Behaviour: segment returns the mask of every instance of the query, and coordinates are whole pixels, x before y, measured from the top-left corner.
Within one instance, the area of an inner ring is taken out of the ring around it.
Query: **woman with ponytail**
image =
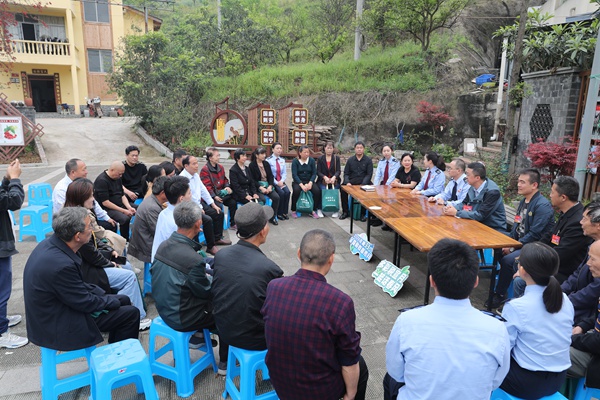
[[[560,285],[555,276],[559,266],[559,255],[549,246],[538,241],[524,245],[518,260],[518,274],[527,284],[524,296],[510,301],[505,304],[502,315],[507,321],[506,325],[510,338],[512,350],[510,370],[500,388],[511,395],[524,399],[537,399],[553,394],[559,390],[565,379],[567,370],[570,365],[569,349],[571,342],[571,335],[574,312],[573,306],[567,296],[562,293]]]

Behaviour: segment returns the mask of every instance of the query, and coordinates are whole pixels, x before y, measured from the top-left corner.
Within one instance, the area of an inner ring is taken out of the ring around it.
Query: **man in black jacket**
[[[365,146],[363,142],[359,141],[354,145],[355,155],[348,158],[344,170],[344,179],[342,185],[366,185],[370,184],[373,173],[373,164],[371,158],[364,155]],[[348,193],[343,190],[340,192],[343,213],[338,217],[341,221],[349,216]],[[365,209],[361,207],[361,221],[366,221]]]
[[[138,309],[130,305],[128,296],[107,294],[97,286],[85,283],[82,279],[80,269],[81,259],[77,252],[82,245],[89,242],[92,232],[91,220],[86,209],[82,207],[66,207],[54,216],[52,225],[54,234],[37,245],[31,254],[24,268],[23,283],[27,329],[30,341],[39,346],[62,351],[77,350],[95,345],[103,341],[102,332],[109,332],[108,342],[111,343],[130,338],[138,339],[140,315]]]
[[[28,339],[8,332],[8,328],[17,324],[21,321],[22,317],[18,315],[7,316],[7,305],[11,294],[12,286],[12,255],[18,253],[15,247],[15,240],[13,232],[13,224],[8,210],[15,211],[21,208],[24,200],[24,190],[20,180],[21,170],[19,161],[17,158],[8,166],[6,175],[3,177],[0,189],[0,348],[10,348],[10,349],[22,347],[28,343]]]

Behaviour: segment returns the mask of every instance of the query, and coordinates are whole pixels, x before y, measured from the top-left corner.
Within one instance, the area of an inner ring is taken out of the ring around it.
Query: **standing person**
[[[331,141],[326,141],[324,148],[324,153],[317,161],[317,171],[319,187],[322,191],[331,186],[335,189],[340,189],[341,163],[339,156],[334,154],[334,143]],[[332,214],[332,218],[337,218],[340,214],[336,212]]]
[[[298,157],[292,161],[292,175],[293,179],[292,186],[292,217],[297,219],[298,215],[296,211],[296,204],[300,196],[301,191],[306,192],[311,192],[313,197],[313,208],[312,217],[316,219],[323,217],[321,209],[321,191],[316,183],[317,177],[316,161],[310,155],[310,150],[308,146],[303,145],[298,148]]]
[[[182,165],[183,158],[189,154],[184,150],[182,149],[178,149],[173,152],[172,164],[174,165],[175,169],[175,175],[179,175],[183,170],[183,163]]]
[[[135,207],[134,202],[139,198],[143,198],[145,193],[143,190],[144,182],[144,176],[148,174],[148,170],[144,163],[139,161],[139,157],[140,151],[138,147],[134,145],[130,145],[125,150],[126,158],[123,162],[125,169],[121,178],[123,183],[123,189],[130,203]]]
[[[274,176],[275,190],[280,197],[279,208],[277,211],[277,218],[280,220],[289,220],[288,212],[291,193],[286,184],[286,180],[287,176],[285,159],[281,155],[283,148],[280,142],[275,142],[272,146],[272,155],[265,160],[270,164],[273,176]]]
[[[501,315],[507,320],[506,324],[512,347],[510,369],[500,388],[515,397],[526,399],[538,399],[556,393],[564,382],[567,370],[570,366],[569,349],[571,342],[571,333],[574,314],[573,306],[566,295],[562,293],[559,282],[554,276],[557,273],[560,259],[557,253],[547,245],[539,242],[530,242],[522,248],[518,261],[518,274],[527,284],[523,297],[506,302]]]
[[[510,367],[510,343],[506,327],[502,322],[479,311],[470,304],[469,296],[478,283],[479,260],[475,251],[463,242],[451,239],[443,239],[435,244],[427,256],[430,273],[430,282],[436,294],[433,304],[402,312],[395,323],[386,346],[386,361],[387,373],[384,379],[384,399],[451,399],[488,400],[493,390],[500,386]]]
[[[355,155],[348,158],[344,170],[344,179],[342,185],[366,185],[370,184],[373,173],[373,164],[371,158],[367,156],[364,156],[365,144],[361,141],[356,142],[354,147]],[[346,219],[349,215],[348,196],[347,192],[342,190],[340,194],[341,196],[342,213],[339,217],[340,220]],[[361,205],[361,221],[365,222],[367,220],[366,211]]]
[[[237,209],[237,203],[232,195],[232,190],[225,174],[225,168],[219,162],[220,158],[220,154],[217,148],[211,147],[206,150],[206,155],[207,163],[201,170],[200,175],[202,182],[215,202],[221,209],[226,205],[229,210],[229,221],[231,229],[235,229],[235,213]]]
[[[213,314],[221,338],[226,344],[249,350],[266,350],[266,344],[263,318],[260,311],[264,303],[268,283],[282,276],[283,272],[280,267],[263,253],[260,248],[266,241],[270,230],[268,220],[273,217],[272,208],[251,202],[237,209],[237,235],[240,240],[235,245],[223,249],[217,253],[214,259],[214,278],[212,284],[213,302],[214,306]],[[226,363],[219,362],[219,370],[224,372],[227,367]]]
[[[234,153],[235,164],[230,169],[230,174],[229,176],[234,199],[239,203],[245,204],[254,201],[260,201],[264,203],[264,196],[258,192],[257,184],[253,179],[248,169],[245,165],[247,158],[245,151],[241,149],[237,149]]]
[[[414,158],[412,154],[408,153],[404,153],[401,157],[401,166],[398,170],[393,181],[392,180],[391,186],[395,188],[403,188],[412,189],[420,182],[421,178],[421,174],[418,168],[414,164]]]
[[[268,350],[266,360],[272,384],[281,399],[315,399],[326,400],[351,399],[364,400],[368,378],[367,366],[361,355],[360,334],[355,328],[355,313],[353,301],[348,295],[327,283],[325,277],[330,270],[334,260],[335,242],[331,233],[321,230],[311,230],[303,236],[297,255],[302,267],[292,276],[274,280],[269,283],[265,302],[261,311],[264,317],[265,329]]]
[[[253,180],[258,183],[258,191],[271,199],[274,213],[278,212],[280,197],[274,189],[275,184],[273,175],[269,164],[266,160],[266,151],[264,147],[257,147],[253,152],[251,161],[248,167]],[[278,225],[278,222],[275,216],[268,221],[274,225]]]
[[[434,196],[442,192],[445,182],[445,176],[444,172],[446,168],[443,157],[434,152],[429,152],[424,155],[423,161],[426,171],[419,183],[410,193],[428,196]]]
[[[523,244],[539,241],[547,241],[554,224],[554,212],[550,202],[539,192],[540,172],[534,169],[526,169],[520,172],[518,179],[518,193],[524,197],[520,202],[516,212],[514,222],[509,236]],[[505,301],[506,293],[514,275],[518,269],[515,261],[519,256],[521,250],[513,248],[503,248],[500,263],[501,267],[496,288],[492,300],[491,308],[497,308]]]
[[[374,185],[389,185],[393,182],[400,167],[400,162],[392,155],[393,151],[391,145],[385,144],[382,149],[382,154],[383,158],[379,161],[376,172],[373,181]]]
[[[456,205],[462,202],[466,196],[470,187],[467,181],[465,170],[466,164],[461,158],[455,158],[447,167],[449,176],[451,178],[449,182],[442,193],[429,197],[428,202],[435,202],[440,205]]]
[[[110,167],[99,175],[94,182],[94,196],[96,200],[108,214],[109,216],[120,224],[120,234],[125,240],[129,240],[130,221],[136,210],[130,204],[123,190],[122,177],[125,169],[124,165],[119,161],[115,161],[111,163]]]
[[[19,253],[15,247],[15,239],[13,229],[13,223],[9,211],[16,211],[20,209],[24,201],[25,196],[23,187],[20,180],[21,170],[20,164],[18,158],[10,163],[4,176],[0,188],[0,348],[5,348],[12,349],[21,347],[29,343],[27,338],[18,336],[8,331],[8,328],[18,324],[22,319],[22,315],[7,315],[7,307],[12,289],[12,255]]]

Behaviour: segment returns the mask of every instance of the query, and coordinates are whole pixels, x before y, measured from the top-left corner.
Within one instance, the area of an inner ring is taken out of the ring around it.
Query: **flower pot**
[[[29,107],[33,106],[33,99],[31,98],[26,98],[25,97],[24,102],[27,107]]]

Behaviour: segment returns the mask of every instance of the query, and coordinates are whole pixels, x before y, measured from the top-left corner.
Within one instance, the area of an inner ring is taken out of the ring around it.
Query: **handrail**
[[[70,56],[70,50],[69,43],[41,41],[15,40],[11,40],[10,43],[13,54],[34,54],[66,56]]]

